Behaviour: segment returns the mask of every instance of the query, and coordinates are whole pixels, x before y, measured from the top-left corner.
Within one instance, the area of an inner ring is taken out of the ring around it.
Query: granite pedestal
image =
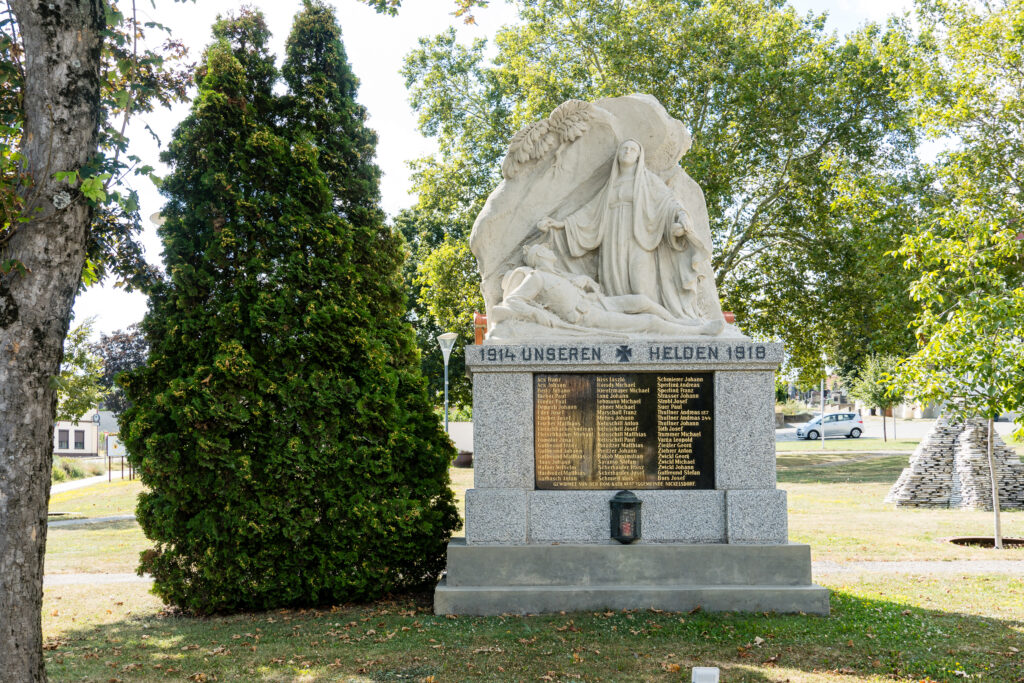
[[[774,433],[774,372],[783,358],[781,344],[701,339],[673,342],[555,343],[467,346],[467,372],[474,382],[474,487],[466,492],[465,539],[453,539],[448,549],[448,572],[435,591],[435,611],[440,614],[490,614],[633,608],[734,610],[828,613],[828,591],[812,583],[809,546],[788,543],[786,493],[776,488]],[[609,501],[619,488],[580,490],[539,490],[535,466],[535,374],[712,373],[713,481],[704,488],[630,488],[641,501],[641,540],[625,546],[611,540]]]

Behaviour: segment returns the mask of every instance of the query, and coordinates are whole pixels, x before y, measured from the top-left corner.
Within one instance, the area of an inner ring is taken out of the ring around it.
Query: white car
[[[801,439],[816,440],[822,438],[822,429],[826,438],[841,436],[848,438],[859,438],[863,432],[863,420],[859,414],[843,412],[841,413],[825,414],[823,424],[821,416],[815,418],[806,424],[797,428],[796,433],[797,438]]]

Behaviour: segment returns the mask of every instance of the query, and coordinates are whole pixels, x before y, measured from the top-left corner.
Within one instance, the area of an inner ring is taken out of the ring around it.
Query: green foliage
[[[858,375],[849,389],[850,396],[865,403],[869,406],[886,410],[903,402],[905,397],[899,387],[894,383],[893,374],[901,359],[891,356],[870,355],[865,361]]]
[[[776,376],[774,384],[776,403],[785,403],[789,398],[788,386],[789,382],[777,376]]]
[[[142,176],[155,180],[152,167],[144,165],[138,157],[128,154],[127,121],[134,115],[150,112],[157,106],[184,100],[190,78],[182,63],[187,52],[181,42],[169,39],[156,49],[147,48],[146,37],[153,32],[168,33],[166,28],[154,22],[142,22],[135,14],[125,15],[115,2],[105,3],[106,24],[102,49],[99,154],[81,169],[51,169],[52,179],[68,188],[62,199],[53,199],[53,207],[60,211],[78,200],[92,204],[93,218],[87,247],[87,262],[80,284],[87,287],[114,273],[120,286],[145,287],[155,275],[145,261],[137,236],[141,231],[137,193],[129,187],[128,178]],[[50,201],[40,193],[47,179],[33,178],[23,172],[21,151],[23,122],[22,100],[24,41],[7,2],[7,10],[0,20],[0,276],[28,274],[18,258],[7,257],[4,247],[14,233]]]
[[[108,392],[101,383],[104,371],[103,360],[94,351],[89,341],[93,329],[94,319],[90,318],[70,330],[64,344],[64,353],[59,377],[55,378],[57,393],[57,406],[56,421],[76,421],[89,411],[98,407]]]
[[[319,166],[327,175],[336,210],[353,223],[381,223],[385,217],[379,206],[380,170],[373,162],[377,140],[375,133],[365,125],[367,110],[355,101],[359,81],[351,71],[341,39],[341,30],[334,18],[333,10],[321,0],[304,0],[304,10],[299,15],[286,44],[286,58],[281,72],[291,94],[282,103],[286,123],[296,137],[306,136],[317,148]]]
[[[72,460],[58,457],[54,457],[51,470],[51,483],[54,483],[84,478],[88,475],[85,469],[82,465]]]
[[[775,408],[776,412],[780,412],[786,415],[792,415],[811,412],[811,414],[818,411],[799,400],[795,399],[788,399],[780,403],[777,403]]]
[[[978,416],[989,418],[1024,407],[1024,354],[1020,341],[1024,336],[1024,217],[1024,140],[1019,133],[1024,109],[1024,3],[1013,0],[978,5],[954,0],[922,0],[918,7],[920,35],[914,47],[914,63],[906,79],[907,96],[915,101],[917,118],[933,137],[953,141],[934,166],[940,198],[920,232],[907,236],[897,252],[916,276],[909,292],[922,308],[915,321],[919,350],[898,369],[902,386],[919,400],[941,402],[949,414],[962,418]]]
[[[99,342],[93,345],[92,350],[103,361],[103,374],[99,382],[107,393],[103,401],[103,407],[119,415],[129,406],[123,390],[117,383],[117,378],[121,373],[141,367],[145,365],[148,352],[148,348],[143,334],[137,325],[131,325],[127,331],[118,330],[109,335],[101,333]]]
[[[464,315],[466,311],[484,311],[484,304],[477,277],[476,262],[468,246],[468,241],[447,238],[437,248],[430,252],[418,266],[415,283],[421,292],[420,301],[426,310],[429,320],[435,323],[431,328],[433,345],[440,352],[436,336],[444,332],[456,332],[459,336],[451,355],[449,374],[450,380],[462,380],[455,392],[450,391],[450,402],[467,406],[471,404],[470,387],[464,372],[464,346],[474,342],[474,323],[472,315]],[[443,378],[438,387],[443,391]],[[443,377],[443,356],[441,360]],[[439,391],[437,398],[442,399]]]
[[[752,335],[785,340],[793,364],[807,376],[818,374],[822,349],[844,364],[857,364],[866,352],[908,353],[913,339],[897,321],[913,318],[914,307],[901,288],[899,262],[886,257],[910,226],[920,174],[908,173],[916,140],[904,105],[892,95],[906,58],[899,32],[868,25],[842,40],[825,33],[823,17],[803,16],[773,0],[723,0],[705,3],[647,0],[566,3],[555,0],[531,0],[520,5],[520,23],[498,31],[492,61],[486,44],[459,45],[452,30],[423,41],[407,58],[404,72],[422,132],[438,138],[438,154],[414,162],[414,183],[420,199],[414,210],[426,232],[419,241],[433,251],[444,241],[428,233],[440,226],[454,240],[464,240],[485,198],[500,181],[500,161],[514,132],[569,98],[595,99],[644,91],[653,95],[692,129],[694,145],[681,163],[705,190],[716,248],[713,262],[725,309],[734,311],[742,328]],[[861,201],[843,201],[856,188],[879,188],[875,196]],[[471,309],[447,311],[446,317],[470,320]],[[413,251],[425,263],[429,251]]]
[[[445,238],[444,227],[431,221],[429,215],[413,209],[400,212],[393,222],[403,236],[409,253],[403,267],[403,280],[407,298],[407,316],[416,333],[416,342],[420,351],[422,372],[428,383],[428,391],[436,406],[443,403],[444,373],[443,357],[437,341],[438,335],[448,331],[456,331],[460,335],[449,359],[449,399],[451,405],[470,407],[472,402],[472,385],[465,373],[464,345],[474,342],[473,325],[465,326],[461,317],[452,329],[443,328],[428,310],[429,302],[423,292],[422,263]],[[466,282],[457,283],[456,287],[463,288],[467,283],[474,283],[473,296],[480,297],[478,280],[472,271]],[[483,313],[482,302],[477,310]],[[454,284],[448,281],[445,286]]]
[[[470,24],[475,23],[475,19],[472,13],[475,8],[482,8],[487,6],[489,0],[454,0],[455,11],[452,14],[457,17],[461,17],[465,23]],[[401,0],[364,0],[367,4],[381,14],[388,14],[393,16],[397,14],[401,5]]]
[[[455,454],[427,400],[412,332],[405,320],[401,238],[379,222],[374,168],[339,169],[342,163],[369,164],[373,134],[361,129],[363,110],[354,102],[355,84],[343,56],[333,12],[311,1],[295,20],[286,70],[298,90],[276,95],[277,75],[265,45],[269,34],[262,15],[250,9],[218,22],[202,66],[198,97],[164,157],[174,168],[164,183],[166,224],[160,229],[168,278],[155,286],[143,328],[150,345],[148,365],[122,378],[131,405],[122,416],[122,435],[148,491],[139,498],[138,520],[156,547],[144,555],[141,568],[154,576],[156,592],[166,601],[200,613],[363,600],[434,581],[443,568],[446,542],[458,522],[446,468]],[[310,61],[319,56],[332,66],[325,81]],[[330,139],[353,132],[349,142]]]

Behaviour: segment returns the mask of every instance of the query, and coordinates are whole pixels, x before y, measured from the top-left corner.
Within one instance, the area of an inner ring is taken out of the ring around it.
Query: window
[[[58,449],[69,449],[69,430],[63,429],[58,431]]]
[[[75,450],[85,450],[85,430],[75,430],[74,438],[75,438],[74,445]]]

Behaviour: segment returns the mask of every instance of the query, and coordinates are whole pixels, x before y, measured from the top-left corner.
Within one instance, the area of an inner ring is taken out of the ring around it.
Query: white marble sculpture
[[[611,294],[604,292],[599,284],[588,276],[560,271],[555,253],[545,244],[535,244],[524,248],[526,265],[511,271],[504,277],[502,302],[492,309],[496,329],[501,330],[506,323],[537,325],[565,334],[602,335],[614,338],[636,334],[676,337],[719,333],[725,321],[719,320],[702,324],[686,324],[645,294]]]
[[[733,327],[725,324],[710,263],[712,246],[706,206],[701,189],[678,165],[691,143],[684,124],[670,117],[654,97],[634,95],[590,103],[574,100],[561,104],[549,118],[524,128],[513,139],[502,167],[504,180],[489,198],[476,222],[469,242],[479,264],[488,319],[489,343],[582,336],[611,338],[739,335]]]

